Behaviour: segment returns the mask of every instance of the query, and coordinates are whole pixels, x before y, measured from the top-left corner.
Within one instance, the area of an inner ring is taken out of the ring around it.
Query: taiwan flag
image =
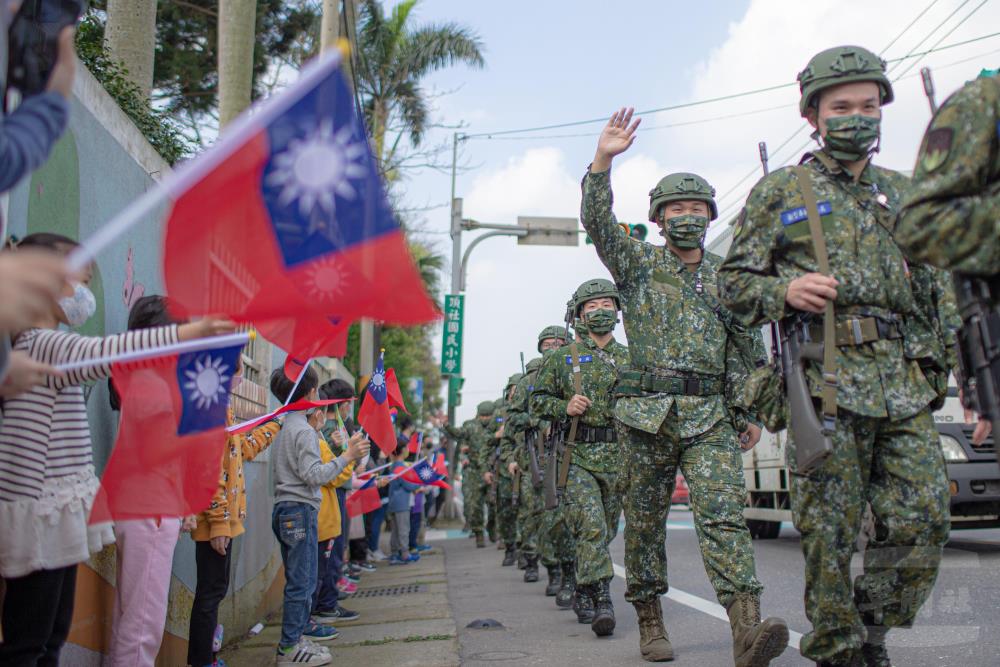
[[[414,432],[410,437],[408,444],[408,454],[416,454],[419,450],[420,445],[422,441],[422,433]]]
[[[164,272],[166,289],[172,300],[191,315],[224,315],[241,322],[253,321],[261,332],[290,353],[305,358],[336,341],[336,335],[353,321],[363,317],[408,326],[437,319],[438,311],[426,293],[402,231],[391,210],[351,92],[344,79],[336,53],[325,53],[293,86],[248,112],[224,130],[220,143],[189,164],[180,168],[163,186],[172,202],[164,239]]]
[[[147,361],[113,365],[113,382],[121,398],[121,415],[117,438],[101,481],[101,485],[90,519],[91,523],[133,518],[176,517],[198,513],[208,508],[218,487],[222,459],[227,443],[226,429],[231,385],[242,344],[160,357]]]
[[[360,488],[347,497],[346,504],[348,515],[352,518],[378,509],[381,505],[381,499],[376,486],[376,477],[370,479]]]
[[[444,475],[440,474],[426,459],[422,459],[409,468],[399,476],[400,478],[408,482],[420,485],[425,485],[438,486],[442,488],[452,488],[444,480]]]
[[[383,453],[389,455],[396,449],[397,441],[390,410],[384,365],[384,354],[382,354],[368,384],[358,415],[358,422]]]

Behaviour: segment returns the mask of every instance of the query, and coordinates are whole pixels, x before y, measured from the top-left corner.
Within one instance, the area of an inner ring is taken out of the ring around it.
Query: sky
[[[987,35],[1000,27],[1000,1],[968,0],[715,0],[711,2],[572,0],[497,3],[465,0],[422,0],[416,11],[416,24],[455,22],[474,30],[484,42],[487,66],[479,71],[460,66],[428,76],[425,88],[435,93],[434,121],[442,125],[462,124],[462,133],[475,134],[607,117],[620,106],[653,109],[793,83],[814,53],[840,44],[859,44],[890,59]],[[712,240],[738,212],[749,189],[760,176],[757,142],[768,142],[772,168],[797,161],[810,142],[798,112],[798,87],[790,84],[776,90],[688,108],[645,115],[633,148],[615,160],[612,173],[616,215],[623,222],[645,222],[649,191],[662,176],[674,171],[694,171],[715,185],[721,215],[708,234]],[[497,399],[509,375],[520,370],[519,352],[532,359],[539,330],[561,320],[567,299],[582,281],[609,275],[591,247],[524,247],[505,237],[484,241],[471,254],[467,283],[463,360],[465,383],[458,421],[471,417],[479,401]],[[518,215],[578,216],[581,179],[594,154],[601,122],[582,126],[461,142],[456,194],[464,200],[464,217],[492,223],[515,224]],[[910,171],[930,114],[918,72],[924,65],[932,68],[939,102],[983,68],[1000,66],[1000,36],[929,54],[904,73],[915,58],[889,65],[897,99],[884,110],[882,146],[876,164]],[[419,214],[424,238],[450,259],[449,217],[450,175],[430,168],[411,174],[404,184],[406,207],[428,209]],[[431,131],[426,143],[451,141],[452,128]],[[463,248],[480,232],[464,232]],[[663,242],[652,228],[649,240]],[[798,131],[782,151],[776,149]],[[625,340],[621,324],[615,335]]]

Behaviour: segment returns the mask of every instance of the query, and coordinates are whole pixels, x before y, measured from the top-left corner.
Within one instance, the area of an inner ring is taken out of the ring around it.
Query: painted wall
[[[74,238],[85,238],[153,185],[169,169],[86,69],[81,67],[75,84],[69,128],[46,165],[10,193],[8,208],[10,233],[20,236],[39,231],[58,232]],[[227,640],[237,637],[279,607],[283,580],[277,545],[270,528],[271,499],[266,456],[246,466],[249,517],[246,534],[236,540],[229,596],[222,605],[220,620],[225,625]],[[129,307],[140,295],[161,293],[160,256],[161,225],[158,214],[143,223],[98,257],[93,288],[98,302],[98,313],[81,331],[95,336],[125,330]],[[73,627],[62,664],[77,666],[98,665],[109,640],[115,576],[115,551],[112,546],[80,567]],[[163,665],[185,665],[189,613],[195,585],[194,543],[182,535],[174,555],[171,582],[171,600],[165,638],[159,661]],[[106,382],[89,388],[87,396],[96,464],[100,473],[107,461],[116,431],[117,417],[109,408]],[[271,355],[279,365],[284,354],[277,350]]]

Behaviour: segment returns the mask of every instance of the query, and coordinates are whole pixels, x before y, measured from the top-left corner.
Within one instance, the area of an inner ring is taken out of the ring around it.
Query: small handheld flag
[[[417,453],[422,442],[422,438],[423,434],[421,433],[414,432],[410,437],[408,444],[408,453],[413,454]]]
[[[444,476],[438,473],[426,459],[422,459],[409,468],[398,476],[403,480],[414,484],[439,486],[443,488],[451,488],[444,480]]]
[[[381,498],[376,487],[375,478],[371,478],[360,488],[347,497],[346,504],[348,515],[352,518],[378,509],[381,505]]]
[[[386,384],[386,373],[384,367],[384,351],[380,356],[376,367],[368,384],[358,415],[358,422],[383,453],[389,455],[396,447],[396,436],[391,416]]]

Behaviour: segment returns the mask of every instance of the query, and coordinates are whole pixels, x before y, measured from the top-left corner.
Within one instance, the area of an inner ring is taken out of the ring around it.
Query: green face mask
[[[710,219],[704,216],[687,214],[667,219],[665,225],[667,231],[663,232],[661,226],[661,234],[668,238],[675,247],[682,250],[698,248],[702,246]]]
[[[827,133],[823,140],[826,151],[835,159],[847,162],[857,162],[868,157],[880,136],[880,118],[861,115],[831,117],[826,121]]]
[[[589,331],[598,335],[603,335],[611,332],[614,328],[617,321],[617,312],[612,310],[604,309],[599,309],[585,314],[586,324]]]
[[[588,323],[580,318],[574,318],[573,329],[582,336],[588,332]]]

